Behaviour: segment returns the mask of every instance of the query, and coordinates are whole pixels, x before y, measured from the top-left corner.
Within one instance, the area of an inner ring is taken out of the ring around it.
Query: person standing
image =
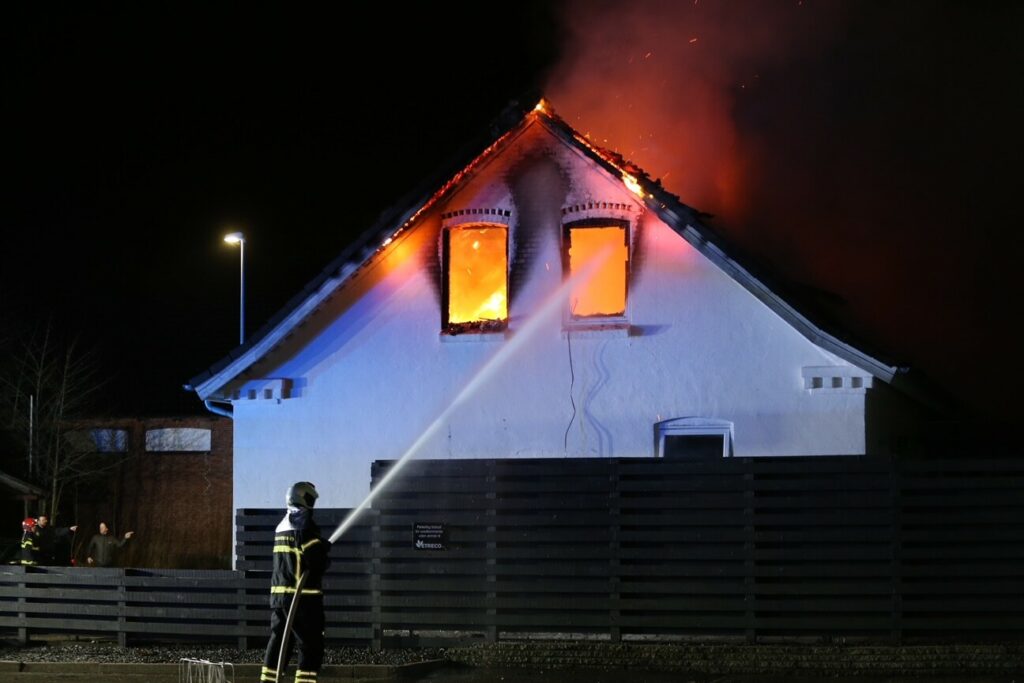
[[[292,626],[292,633],[299,652],[294,683],[316,683],[322,665],[324,645],[324,606],[322,588],[323,576],[330,563],[329,552],[331,544],[321,536],[320,530],[313,519],[313,507],[319,495],[311,482],[298,482],[289,489],[287,496],[287,512],[275,531],[273,550],[273,566],[270,601],[271,613],[271,632],[260,677],[261,682],[278,683],[277,668],[288,613],[293,600],[298,600]],[[291,650],[290,646],[284,656],[285,667],[290,659]],[[299,581],[304,574],[306,579],[299,592]]]
[[[48,515],[43,514],[37,518],[37,540],[39,547],[39,564],[48,565],[64,565],[68,563],[57,557],[57,550],[58,544],[63,544],[77,529],[77,525],[68,527],[56,527],[49,525]]]
[[[40,551],[38,539],[36,519],[29,517],[22,521],[23,534],[20,546],[20,564],[26,566],[34,566],[39,564],[40,555]]]
[[[113,566],[117,550],[123,547],[135,532],[130,531],[125,534],[122,540],[118,541],[116,536],[110,534],[109,526],[102,520],[99,524],[99,533],[93,536],[87,549],[87,562],[90,566],[107,567]]]

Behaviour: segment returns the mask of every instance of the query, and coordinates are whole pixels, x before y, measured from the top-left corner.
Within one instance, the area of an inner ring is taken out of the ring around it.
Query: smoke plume
[[[1004,333],[1004,294],[1023,242],[1015,234],[1021,211],[1013,202],[1021,145],[1022,90],[1017,85],[1024,61],[1017,29],[1024,17],[1021,8],[938,3],[742,2],[640,0],[632,2],[570,2],[563,16],[567,38],[561,63],[552,71],[546,91],[557,112],[595,143],[622,153],[692,207],[716,215],[713,223],[740,252],[785,278],[853,342],[892,361],[909,365],[982,414],[1013,416],[1010,385],[960,360],[1015,356],[1013,340]]]

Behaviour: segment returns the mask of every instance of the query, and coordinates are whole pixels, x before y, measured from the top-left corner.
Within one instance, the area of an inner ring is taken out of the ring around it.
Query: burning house
[[[822,325],[769,277],[737,258],[696,212],[622,158],[590,143],[542,103],[503,120],[472,160],[462,160],[422,194],[405,201],[340,256],[244,345],[190,382],[209,409],[234,418],[234,507],[280,507],[284,481],[267,475],[287,461],[291,479],[316,481],[328,507],[354,506],[367,492],[372,461],[399,458],[416,443],[417,455],[430,458],[611,457],[719,458],[734,456],[800,456],[890,453],[912,404],[890,386],[903,370]]]

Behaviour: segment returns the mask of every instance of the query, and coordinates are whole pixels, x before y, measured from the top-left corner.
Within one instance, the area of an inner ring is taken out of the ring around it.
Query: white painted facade
[[[281,506],[287,480],[316,481],[324,507],[352,507],[368,493],[371,461],[401,457],[488,360],[510,344],[513,351],[443,423],[415,455],[426,458],[603,457],[653,456],[658,442],[656,424],[680,417],[730,423],[734,456],[863,454],[865,450],[865,399],[874,379],[872,375],[814,344],[679,235],[625,188],[622,182],[536,122],[523,128],[452,194],[420,216],[264,356],[217,392],[234,400],[234,508]],[[508,334],[446,336],[441,330],[440,239],[442,227],[478,220],[507,223],[510,231],[510,318]],[[581,330],[565,323],[565,301],[555,300],[547,317],[535,318],[563,283],[561,248],[563,222],[584,217],[628,218],[632,234],[626,326]],[[466,209],[498,209],[502,213],[461,214]]]

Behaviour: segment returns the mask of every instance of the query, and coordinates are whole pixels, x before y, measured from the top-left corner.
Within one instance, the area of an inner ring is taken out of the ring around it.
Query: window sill
[[[508,338],[508,330],[500,330],[502,331],[484,332],[465,332],[457,334],[453,334],[446,332],[441,332],[439,336],[441,343],[446,344],[473,343],[482,343],[503,341]]]
[[[571,333],[574,338],[599,337],[603,338],[612,337],[629,337],[631,327],[628,321],[613,320],[601,321],[564,321],[562,331],[562,337],[565,338]]]

